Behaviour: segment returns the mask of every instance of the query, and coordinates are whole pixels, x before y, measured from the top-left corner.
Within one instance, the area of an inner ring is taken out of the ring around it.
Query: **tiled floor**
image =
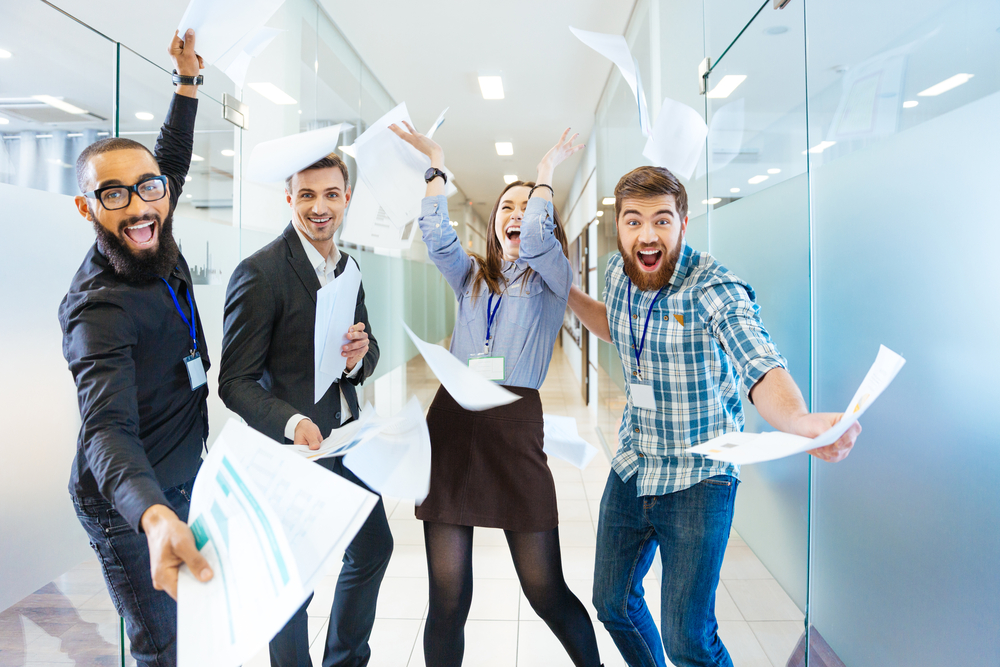
[[[118,621],[95,562],[87,562],[0,614],[0,667],[56,665],[117,665]],[[477,667],[523,667],[572,665],[559,643],[531,609],[519,587],[503,534],[500,530],[476,529],[474,544],[474,598],[466,633],[466,665]],[[720,633],[738,667],[783,667],[803,628],[803,616],[743,541],[735,533],[730,540],[717,598]],[[381,591],[372,639],[372,667],[422,667],[424,663],[421,641],[427,606],[427,576],[421,524],[413,516],[413,502],[385,499],[396,547]],[[595,536],[600,499],[609,470],[608,459],[601,452],[583,472],[559,460],[550,460],[557,491],[564,570],[570,587],[591,611],[604,665],[625,665],[609,636],[596,620],[591,601]],[[576,417],[581,435],[601,449],[595,430],[596,418],[583,403],[577,381],[566,358],[557,347],[541,396],[546,412]],[[367,388],[365,396],[379,407],[389,401],[393,407],[414,393],[427,407],[437,384],[418,357],[376,386]],[[314,666],[320,665],[327,620],[337,572],[333,572],[321,584],[309,609]],[[651,571],[644,582],[653,618],[659,619],[658,573]],[[244,667],[268,667],[266,648]]]

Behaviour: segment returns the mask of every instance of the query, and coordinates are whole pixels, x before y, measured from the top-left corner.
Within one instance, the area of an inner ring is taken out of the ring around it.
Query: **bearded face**
[[[120,223],[117,235],[93,218],[99,249],[107,258],[117,276],[128,282],[143,282],[160,277],[168,276],[177,263],[180,253],[172,232],[172,212],[161,221],[159,215],[154,212],[149,212],[140,217],[123,219]],[[158,231],[158,243],[152,248],[144,250],[133,250],[125,237],[127,227],[132,229],[151,222]]]
[[[623,259],[623,270],[638,290],[655,291],[667,285],[673,276],[680,253],[682,243],[676,243],[671,251],[659,243],[649,244],[636,240],[630,248],[624,249],[620,235],[617,244]]]
[[[673,195],[665,195],[648,199],[634,199],[626,198],[622,201],[617,223],[617,244],[623,259],[623,270],[637,288],[644,291],[657,290],[668,284],[674,273],[684,241],[687,219],[679,217]]]

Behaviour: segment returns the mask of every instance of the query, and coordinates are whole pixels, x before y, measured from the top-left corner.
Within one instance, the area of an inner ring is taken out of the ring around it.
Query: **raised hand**
[[[190,28],[182,39],[176,31],[168,50],[168,52],[174,62],[177,73],[183,76],[197,76],[200,70],[204,68],[204,63],[202,58],[195,53],[195,33]]]
[[[432,166],[443,169],[444,163],[444,154],[441,146],[428,137],[417,132],[410,123],[403,121],[408,131],[401,129],[398,125],[393,124],[388,127],[392,132],[431,159]]]
[[[567,128],[563,133],[559,140],[543,157],[538,166],[538,177],[535,183],[544,184],[551,184],[551,179],[556,167],[570,157],[579,151],[585,148],[585,144],[581,144],[573,145],[573,141],[579,136],[578,132],[574,134],[567,140],[571,128]]]

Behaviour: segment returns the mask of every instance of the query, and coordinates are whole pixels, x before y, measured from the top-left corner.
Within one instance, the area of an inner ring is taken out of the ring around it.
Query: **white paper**
[[[819,436],[810,438],[779,432],[768,432],[760,434],[742,433],[731,433],[713,439],[687,450],[691,453],[704,455],[711,459],[739,464],[749,464],[777,459],[833,444],[853,425],[890,383],[905,363],[905,359],[882,344],[874,362],[838,423]]]
[[[623,36],[619,35],[593,32],[576,29],[571,26],[570,31],[583,43],[611,61],[616,65],[633,93],[639,114],[640,128],[644,136],[650,136],[650,130],[647,106],[637,62],[633,57]]]
[[[198,582],[186,567],[181,567],[178,584],[178,666],[236,667],[253,657],[284,625],[314,589],[316,584],[354,537],[377,502],[377,496],[320,467],[315,466],[247,426],[231,418],[215,442],[196,479],[190,507],[191,525],[201,552],[214,572],[211,582]]]
[[[342,132],[351,129],[351,124],[339,124],[259,143],[252,150],[244,178],[262,183],[283,182],[289,177],[337,150],[339,138]]]
[[[597,449],[578,435],[577,421],[571,417],[559,416],[544,414],[544,443],[543,450],[547,455],[564,460],[581,469],[585,469],[590,462],[597,453]]]
[[[403,323],[404,328],[430,369],[456,402],[468,410],[477,411],[488,409],[512,403],[521,397],[497,384],[483,378],[441,346],[425,342],[415,335],[407,325]]]
[[[700,114],[690,107],[666,97],[663,102],[650,136],[643,151],[643,155],[655,165],[667,169],[688,181],[693,175],[703,148],[708,129]]]
[[[380,206],[363,178],[359,177],[353,190],[351,199],[340,234],[340,241],[361,246],[393,250],[404,250],[410,247],[415,236],[417,227],[416,219],[412,219],[400,227],[396,226]]]
[[[401,103],[370,126],[353,144],[360,175],[359,181],[363,180],[378,203],[395,226],[400,229],[419,215],[420,206],[426,187],[423,175],[430,166],[430,159],[406,142],[401,140],[387,128],[392,123],[404,128],[403,121],[411,122],[405,103]]]
[[[437,130],[443,123],[445,119],[446,114],[451,107],[446,107],[439,115],[438,117],[431,126],[425,136],[429,139],[432,139]]]
[[[263,26],[253,31],[220,58],[217,64],[223,71],[238,87],[243,88],[247,71],[252,58],[257,56],[283,31],[279,29]]]
[[[245,38],[267,22],[282,4],[285,0],[191,0],[187,7],[178,27],[180,34],[184,35],[187,29],[195,29],[196,53],[202,57],[206,64],[215,64]]]
[[[315,375],[314,400],[318,404],[333,383],[340,380],[346,368],[347,359],[342,355],[341,347],[348,342],[347,331],[354,323],[358,295],[361,283],[361,271],[353,258],[349,258],[342,273],[317,292],[316,311],[314,330],[314,371]]]

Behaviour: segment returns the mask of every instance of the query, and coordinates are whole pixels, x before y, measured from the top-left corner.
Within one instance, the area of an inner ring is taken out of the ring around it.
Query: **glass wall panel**
[[[1000,5],[990,1],[808,4],[810,137],[834,144],[810,157],[815,235],[816,409],[842,410],[883,343],[908,359],[894,382],[862,419],[864,430],[850,459],[838,465],[815,465],[812,622],[845,664],[966,665],[1000,664],[1000,493],[995,481],[1000,470],[1000,445],[992,417],[1000,400],[996,379],[1000,366],[992,349],[999,325],[992,271],[1000,241],[991,196],[1000,175],[996,158],[1000,112]]]

